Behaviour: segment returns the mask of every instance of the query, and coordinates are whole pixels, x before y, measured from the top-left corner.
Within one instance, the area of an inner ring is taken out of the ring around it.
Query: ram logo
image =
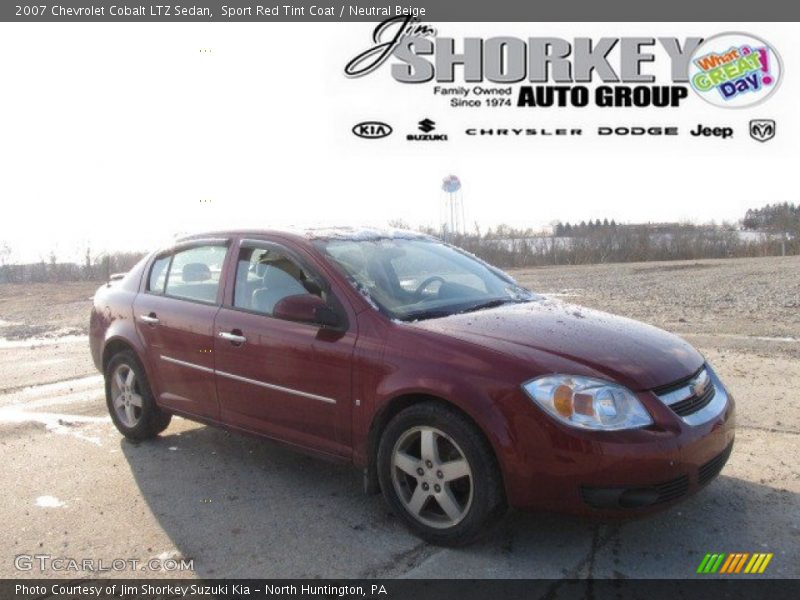
[[[756,119],[750,121],[750,126],[749,128],[751,137],[760,142],[765,142],[771,139],[775,136],[776,128],[776,124],[775,120],[767,119]]]
[[[353,127],[352,131],[356,136],[367,139],[379,139],[389,136],[393,131],[392,127],[385,123],[376,121],[367,121],[358,124]]]

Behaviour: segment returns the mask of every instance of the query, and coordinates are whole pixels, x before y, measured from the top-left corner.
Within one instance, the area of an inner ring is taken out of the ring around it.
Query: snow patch
[[[428,240],[435,240],[430,236],[416,231],[394,228],[358,227],[307,227],[297,232],[312,240],[325,240],[370,241],[385,239]]]
[[[0,338],[0,349],[27,348],[65,344],[88,343],[88,335],[65,335],[65,336],[46,338],[28,338],[20,340],[8,340],[4,338]]]
[[[88,436],[82,433],[77,426],[85,424],[106,424],[110,422],[110,417],[96,417],[48,413],[28,412],[11,407],[0,409],[0,423],[12,424],[31,423],[38,423],[43,424],[48,432],[64,435],[68,435],[97,446],[102,446],[100,439],[95,436]]]
[[[63,391],[72,391],[76,388],[85,387],[93,387],[99,384],[102,384],[104,380],[102,375],[89,375],[89,376],[50,383],[30,386],[23,388],[20,392],[26,395],[34,395],[38,396]]]
[[[35,503],[36,507],[49,508],[58,508],[66,506],[66,503],[53,496],[47,495],[37,497]]]

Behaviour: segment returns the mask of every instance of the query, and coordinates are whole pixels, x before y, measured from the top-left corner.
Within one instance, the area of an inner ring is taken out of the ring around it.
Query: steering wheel
[[[417,297],[421,296],[423,291],[431,284],[437,281],[444,285],[445,281],[441,276],[431,276],[424,280],[417,288],[414,293]]]

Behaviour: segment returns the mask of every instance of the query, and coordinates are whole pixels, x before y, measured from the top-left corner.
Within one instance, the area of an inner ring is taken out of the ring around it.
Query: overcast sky
[[[628,35],[708,36],[725,30],[745,30],[768,39],[783,56],[784,80],[778,93],[760,107],[738,111],[715,108],[692,95],[680,109],[504,109],[499,111],[452,109],[431,93],[432,85],[403,85],[392,80],[387,67],[356,81],[343,77],[343,64],[368,46],[372,24],[165,24],[4,24],[0,24],[0,111],[4,121],[0,134],[0,195],[4,208],[0,224],[0,241],[11,245],[16,260],[37,260],[54,250],[61,259],[74,259],[86,250],[149,249],[178,232],[221,226],[278,227],[309,224],[383,224],[399,218],[413,225],[437,225],[443,196],[438,184],[451,171],[462,177],[467,220],[486,227],[504,223],[522,227],[540,227],[557,219],[574,221],[609,217],[618,221],[737,220],[748,207],[797,198],[796,173],[800,164],[797,100],[800,87],[795,72],[800,60],[797,24],[439,24],[439,34],[455,37],[505,35],[607,36]],[[594,127],[603,123],[618,125],[733,125],[739,130],[735,140],[659,139],[538,139],[508,140],[466,139],[462,133],[467,126]],[[449,143],[413,144],[402,139],[426,116],[452,137]],[[350,131],[355,122],[376,118],[394,125],[395,135],[380,141],[357,139]],[[750,118],[776,118],[778,137],[765,145],[750,140],[745,129]],[[660,54],[653,72],[669,66]]]

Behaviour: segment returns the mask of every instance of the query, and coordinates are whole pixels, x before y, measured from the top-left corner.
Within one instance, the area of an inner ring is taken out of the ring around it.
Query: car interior
[[[188,263],[182,266],[179,281],[171,272],[166,285],[166,293],[171,296],[211,303],[216,301],[219,284],[218,275],[214,276],[210,268],[206,263]]]
[[[277,302],[288,296],[312,293],[322,296],[317,285],[307,275],[300,266],[286,256],[272,250],[247,249],[242,251],[238,264],[234,300],[234,306],[271,315]]]

